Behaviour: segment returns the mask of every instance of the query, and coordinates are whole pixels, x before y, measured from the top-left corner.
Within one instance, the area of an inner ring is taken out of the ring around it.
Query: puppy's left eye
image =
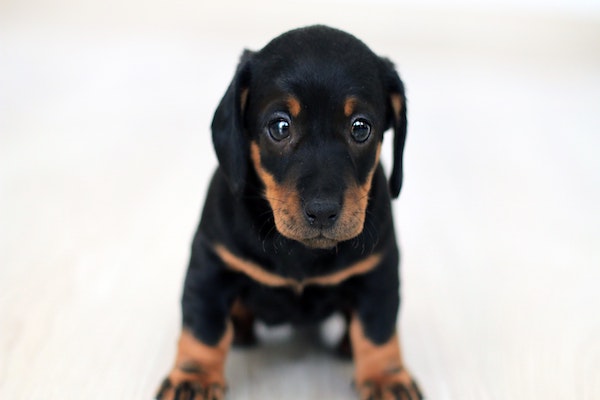
[[[276,141],[280,141],[286,139],[290,134],[289,130],[290,124],[288,120],[282,119],[278,119],[273,121],[269,124],[268,129],[270,136]]]
[[[356,142],[361,143],[365,142],[370,136],[371,132],[371,126],[366,120],[362,119],[357,119],[352,123],[351,133],[352,137]]]

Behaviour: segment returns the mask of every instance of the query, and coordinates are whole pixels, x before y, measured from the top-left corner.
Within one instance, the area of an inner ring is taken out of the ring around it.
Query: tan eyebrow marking
[[[287,104],[290,112],[291,114],[294,118],[298,116],[301,110],[301,105],[299,101],[296,97],[292,96],[289,96],[287,100]]]
[[[348,96],[350,97],[347,97],[344,103],[344,113],[346,117],[348,117],[353,114],[354,111],[358,102],[357,98],[353,96]]]
[[[308,278],[301,281],[281,276],[268,271],[259,265],[251,261],[244,259],[233,254],[221,244],[214,245],[214,248],[216,253],[227,266],[232,269],[245,274],[254,280],[267,286],[276,287],[288,287],[300,294],[306,286],[311,285],[329,286],[338,284],[356,275],[364,274],[375,268],[381,261],[381,254],[373,254],[362,260],[355,263],[348,267],[336,272],[327,275]]]

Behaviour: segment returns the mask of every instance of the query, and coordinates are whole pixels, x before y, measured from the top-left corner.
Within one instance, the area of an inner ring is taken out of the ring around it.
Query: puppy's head
[[[318,26],[291,31],[275,39],[257,53],[245,51],[232,82],[217,110],[212,124],[213,140],[220,165],[234,193],[240,194],[248,181],[249,174],[255,174],[264,187],[264,196],[272,210],[277,230],[284,236],[314,248],[329,248],[359,235],[363,229],[373,175],[378,165],[383,134],[390,126],[394,128],[394,164],[389,184],[391,196],[397,197],[402,183],[402,155],[406,132],[406,111],[403,85],[390,62],[377,56],[355,37],[334,29]]]

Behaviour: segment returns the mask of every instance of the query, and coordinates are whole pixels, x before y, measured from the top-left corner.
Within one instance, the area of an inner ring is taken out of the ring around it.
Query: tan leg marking
[[[378,346],[366,338],[361,322],[355,314],[350,325],[350,336],[355,366],[355,383],[361,399],[397,399],[418,400],[422,398],[419,390],[408,372],[404,367],[401,350],[397,334],[393,335],[388,342]]]
[[[223,400],[226,388],[226,383],[224,372],[225,361],[233,338],[233,328],[229,321],[224,336],[216,346],[209,346],[196,339],[188,329],[183,329],[178,342],[178,351],[174,367],[168,376],[169,386],[162,390],[161,400],[170,400],[174,398],[177,391],[181,391],[183,398]],[[193,391],[194,397],[190,397]]]

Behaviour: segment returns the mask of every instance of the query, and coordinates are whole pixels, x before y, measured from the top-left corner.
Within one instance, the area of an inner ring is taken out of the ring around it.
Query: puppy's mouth
[[[335,239],[327,237],[322,232],[317,235],[313,237],[300,240],[304,245],[311,248],[322,249],[328,249],[333,248],[337,245],[339,241]]]
[[[291,221],[282,221],[276,217],[275,219],[277,228],[280,234],[287,238],[301,243],[305,246],[314,249],[332,249],[342,242],[355,238],[362,232],[362,225],[346,224],[336,225],[330,228],[318,229],[301,224],[287,224]]]

